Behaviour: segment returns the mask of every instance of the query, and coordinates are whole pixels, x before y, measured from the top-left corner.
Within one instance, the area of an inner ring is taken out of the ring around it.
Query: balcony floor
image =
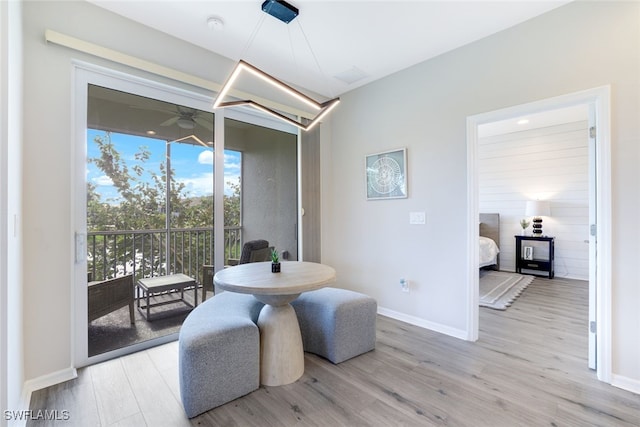
[[[130,322],[129,311],[128,307],[124,307],[91,322],[88,327],[88,353],[89,357],[149,340],[178,332],[184,320],[192,309],[181,302],[151,308],[152,322],[147,321],[135,304],[134,310],[135,322],[132,326]],[[151,297],[151,304],[177,298],[176,294]],[[184,299],[193,305],[193,290],[186,290]],[[201,303],[201,289],[198,289],[198,303]],[[207,299],[214,295],[210,292],[207,292]]]

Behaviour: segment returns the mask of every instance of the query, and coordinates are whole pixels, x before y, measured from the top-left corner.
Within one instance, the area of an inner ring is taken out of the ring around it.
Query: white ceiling
[[[360,0],[344,1],[290,0],[301,12],[290,24],[286,24],[261,11],[262,0],[206,1],[176,0],[87,0],[101,7],[234,60],[242,59],[289,83],[330,98],[525,21],[569,2],[571,0],[433,1],[366,1]],[[207,22],[209,17],[217,17],[225,23],[220,29],[210,28]]]

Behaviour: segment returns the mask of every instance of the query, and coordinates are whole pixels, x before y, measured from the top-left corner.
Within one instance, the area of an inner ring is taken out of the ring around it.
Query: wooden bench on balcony
[[[172,275],[159,276],[141,279],[136,282],[137,296],[137,301],[138,308],[147,321],[152,321],[150,308],[180,302],[191,308],[195,308],[198,304],[197,289],[198,291],[196,280],[184,274],[170,274]],[[180,298],[151,303],[150,298],[161,294],[168,294],[174,291],[180,291]],[[193,288],[194,292],[194,300],[193,304],[184,299],[184,291],[188,288]],[[145,300],[145,305],[141,305],[141,300]]]

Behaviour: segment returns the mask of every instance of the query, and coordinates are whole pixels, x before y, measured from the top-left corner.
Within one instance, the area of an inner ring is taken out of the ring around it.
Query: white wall
[[[21,19],[22,7],[20,2],[0,2],[0,410],[15,410],[24,409],[23,394],[24,372],[22,281],[22,234],[21,230],[22,216],[21,202],[22,148],[20,143],[22,136],[22,33]],[[5,426],[7,421],[3,412],[0,425]]]
[[[478,139],[478,166],[479,212],[499,213],[501,217],[500,266],[502,270],[515,271],[515,235],[521,235],[520,219],[526,218],[525,209],[527,200],[548,200],[552,215],[543,219],[543,234],[555,237],[555,276],[585,280],[589,279],[589,248],[587,243],[589,236],[589,222],[588,121],[582,121],[482,138]],[[532,226],[525,231],[531,236]]]
[[[332,117],[330,147],[323,147],[329,162],[323,166],[323,191],[331,194],[323,198],[323,261],[334,266],[338,273],[338,285],[372,294],[381,307],[419,323],[455,335],[466,336],[466,282],[467,214],[466,117],[477,114],[610,84],[612,88],[612,213],[613,329],[612,334],[614,379],[640,391],[640,312],[636,309],[640,296],[640,274],[637,266],[640,253],[640,228],[636,226],[640,213],[640,87],[640,4],[636,2],[574,2],[500,33],[395,74],[344,95],[340,106]],[[408,149],[409,199],[366,202],[364,194],[364,158],[366,154],[404,146]],[[426,211],[427,222],[424,226],[408,225],[409,211]],[[400,277],[409,278],[412,288],[409,294],[401,293],[398,283]]]

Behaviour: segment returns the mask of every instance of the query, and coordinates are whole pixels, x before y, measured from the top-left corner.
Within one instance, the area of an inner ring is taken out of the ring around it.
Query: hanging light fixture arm
[[[222,103],[219,108],[232,107],[246,105],[248,105],[271,115],[288,123],[306,130],[305,126],[295,120],[268,107],[262,105],[254,101],[250,100],[242,100],[238,101],[233,101]]]
[[[285,83],[279,80],[267,73],[244,61],[240,60],[240,62],[245,69],[257,77],[290,95],[308,105],[318,110],[322,108],[321,104]]]

